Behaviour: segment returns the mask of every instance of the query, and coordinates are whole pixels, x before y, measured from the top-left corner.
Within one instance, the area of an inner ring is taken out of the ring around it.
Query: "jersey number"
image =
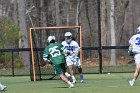
[[[137,42],[134,44],[139,45],[140,45],[140,38],[138,36],[136,39]]]
[[[57,46],[55,46],[51,48],[50,47],[49,51],[52,57],[55,57],[61,55],[60,50],[56,49],[59,47]]]

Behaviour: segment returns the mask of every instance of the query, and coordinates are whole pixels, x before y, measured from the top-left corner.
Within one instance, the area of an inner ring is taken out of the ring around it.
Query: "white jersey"
[[[62,44],[65,48],[71,52],[76,53],[78,53],[80,50],[80,48],[77,42],[73,40],[72,40],[70,44],[69,44],[65,41],[62,42]]]
[[[135,34],[137,35],[134,35],[130,38],[129,43],[132,47],[132,51],[135,53],[140,53],[140,34]]]
[[[77,42],[73,40],[72,40],[70,44],[69,44],[65,41],[62,42],[62,44],[65,48],[66,49],[73,54],[71,55],[65,55],[66,57],[66,61],[68,67],[70,65],[81,66],[80,58],[78,57],[77,56],[77,55],[80,50],[80,48]]]

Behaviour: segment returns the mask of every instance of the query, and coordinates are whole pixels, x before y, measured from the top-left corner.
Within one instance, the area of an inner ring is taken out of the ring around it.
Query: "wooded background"
[[[30,47],[29,40],[29,28],[32,27],[39,26],[37,27],[52,26],[82,26],[83,34],[82,39],[83,37],[83,46],[88,46],[92,47],[99,46],[98,35],[98,12],[97,1],[99,0],[0,0],[0,48],[28,48]],[[128,41],[131,36],[136,33],[135,29],[139,26],[140,22],[140,0],[100,0],[100,11],[101,17],[100,15],[101,21],[101,40],[102,46],[128,46]],[[111,66],[112,65],[116,65],[116,58],[121,58],[128,57],[127,50],[116,50],[118,51],[111,49],[113,50],[103,51],[103,57],[105,58],[109,58]],[[96,51],[91,51],[92,54],[87,54],[90,52],[85,50],[83,55],[86,59],[91,58],[96,58],[97,56]],[[24,52],[20,54],[22,58],[25,62],[25,65],[29,65],[29,53],[25,52]]]

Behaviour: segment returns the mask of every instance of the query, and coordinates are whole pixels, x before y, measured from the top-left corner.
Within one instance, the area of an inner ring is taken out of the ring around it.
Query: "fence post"
[[[98,18],[98,34],[99,48],[98,50],[99,54],[99,73],[102,74],[102,50],[101,37],[101,23],[100,10],[100,0],[97,0],[97,4]]]
[[[13,51],[12,52],[12,75],[14,78],[14,62]]]

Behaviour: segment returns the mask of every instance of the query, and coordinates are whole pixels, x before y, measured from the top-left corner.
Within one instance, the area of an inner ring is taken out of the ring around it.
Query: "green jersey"
[[[47,59],[48,60],[49,60],[55,65],[62,64],[60,63],[65,63],[65,57],[63,53],[63,50],[64,48],[62,44],[54,43],[52,43],[46,47],[44,51],[43,57]]]

